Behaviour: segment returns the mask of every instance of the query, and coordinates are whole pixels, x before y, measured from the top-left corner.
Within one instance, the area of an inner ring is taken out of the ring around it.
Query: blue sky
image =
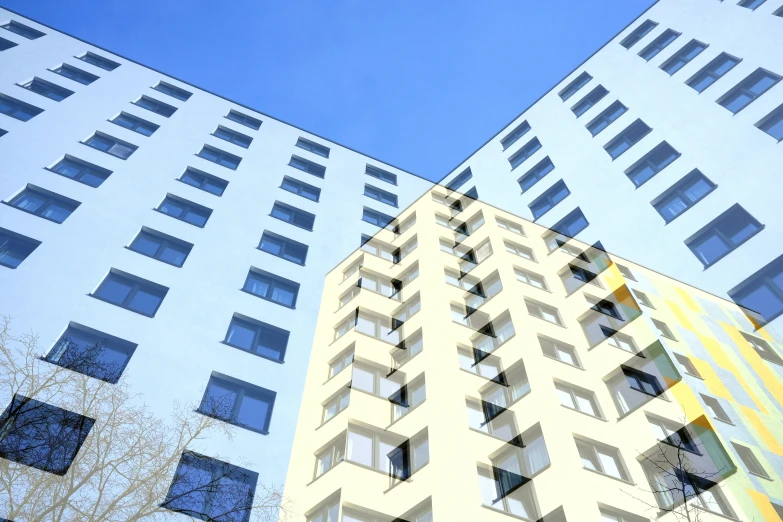
[[[481,2],[470,0],[431,1],[317,0],[221,0],[103,0],[0,0],[0,5],[152,67],[424,177],[440,179],[648,7],[655,0],[494,0]]]

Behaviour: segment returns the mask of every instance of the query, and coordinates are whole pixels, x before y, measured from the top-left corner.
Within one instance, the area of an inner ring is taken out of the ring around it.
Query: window
[[[629,480],[627,472],[618,449],[598,443],[579,438],[575,438],[576,445],[584,468],[625,481]]]
[[[230,110],[226,117],[228,119],[246,126],[255,130],[258,130],[262,124],[261,120],[255,118],[238,112],[233,110]]]
[[[664,220],[668,223],[672,221],[697,203],[716,188],[716,185],[698,170],[694,170],[684,177],[656,198],[651,203]]]
[[[255,268],[251,268],[242,289],[243,290],[263,299],[268,300],[287,307],[295,308],[300,285],[295,282],[270,273]]]
[[[551,227],[551,230],[566,236],[573,237],[586,228],[589,224],[585,217],[578,207],[560,221]]]
[[[618,332],[614,332],[607,340],[607,344],[623,350],[634,354],[638,353],[638,349],[635,344],[632,337]]]
[[[146,96],[143,96],[138,100],[133,103],[138,106],[168,118],[176,112],[177,108]]]
[[[758,459],[750,448],[731,441],[732,445],[750,473],[759,476],[772,480],[768,474],[764,469]]]
[[[639,53],[640,56],[647,61],[649,61],[680,36],[680,33],[670,29],[667,29]]]
[[[323,404],[323,409],[321,422],[322,424],[334,417],[349,406],[350,402],[350,388],[346,388],[337,393],[334,397],[330,398],[327,402]]]
[[[94,378],[113,383],[118,381],[138,345],[110,335],[71,322],[66,330],[44,359],[47,361]]]
[[[762,225],[737,203],[685,241],[686,245],[702,263],[705,267],[709,267],[738,247],[762,229]]]
[[[302,138],[298,138],[296,145],[298,147],[325,158],[329,158],[330,149],[327,147]]]
[[[737,65],[741,60],[725,53],[723,53],[711,61],[695,75],[685,83],[698,92],[702,92],[718,80]]]
[[[768,361],[781,365],[783,365],[783,360],[772,348],[767,342],[762,339],[757,338],[744,333],[745,332],[740,332],[750,345],[758,354],[762,358]]]
[[[643,291],[633,289],[632,292],[636,298],[641,304],[650,308],[655,308],[647,295]]]
[[[21,87],[51,99],[59,102],[73,94],[74,92],[36,77],[34,79],[24,84],[21,84]]]
[[[315,201],[319,201],[321,189],[293,178],[284,175],[284,177],[280,188],[310,200]]]
[[[269,324],[246,317],[234,314],[227,331],[224,342],[229,345],[274,361],[283,362],[290,333],[287,331]]]
[[[643,406],[652,400],[663,395],[663,391],[657,377],[648,373],[632,368],[623,366],[606,384],[621,418]]]
[[[311,231],[313,230],[315,215],[277,201],[273,205],[271,216],[298,227]]]
[[[43,110],[14,98],[0,94],[0,113],[1,113],[21,121],[28,121],[39,114],[43,112]]]
[[[619,134],[611,141],[603,147],[612,159],[616,159],[638,142],[652,130],[649,126],[644,123],[641,119],[637,119]]]
[[[0,440],[0,453],[5,459],[61,476],[65,475],[93,426],[94,420],[64,409],[17,394],[15,394],[11,402],[0,418],[0,425],[4,426]]]
[[[335,501],[328,502],[321,506],[307,516],[306,522],[338,522],[338,515],[340,506],[339,499],[333,500]],[[344,456],[343,454],[339,460],[339,462],[343,460]]]
[[[604,418],[599,408],[593,392],[568,385],[564,383],[556,382],[555,386],[559,399],[561,405],[570,409],[576,410],[594,417]]]
[[[470,168],[467,169],[454,178],[446,185],[446,189],[453,191],[457,189],[469,181],[472,177],[472,172]]]
[[[494,357],[481,354],[473,350],[462,348],[458,348],[458,356],[460,368],[469,372],[483,377],[487,379],[492,379],[498,376],[501,371],[501,367],[499,361]]]
[[[549,157],[546,157],[519,179],[518,182],[523,192],[523,193],[528,190],[549,173],[554,170],[554,166]]]
[[[393,194],[368,184],[365,184],[364,194],[369,197],[395,207],[397,207],[398,203],[397,196]]]
[[[530,203],[529,207],[533,215],[534,219],[538,219],[553,208],[570,194],[570,191],[563,180],[557,182],[540,196]]]
[[[228,182],[222,179],[203,172],[190,167],[188,167],[178,180],[189,185],[217,196],[222,196],[228,184]]]
[[[123,112],[110,121],[111,122],[145,136],[150,136],[160,127],[157,125],[132,115]]]
[[[402,378],[395,374],[387,376],[388,370],[375,367],[354,362],[352,372],[351,387],[387,399],[399,392],[403,384]]]
[[[109,273],[91,296],[115,305],[149,317],[154,317],[169,289],[163,286],[111,268]]]
[[[517,279],[522,282],[531,286],[548,291],[548,287],[544,278],[544,277],[525,270],[520,269],[515,267],[514,269]]]
[[[14,269],[18,267],[41,243],[41,242],[0,227],[0,265]]]
[[[205,144],[197,155],[204,159],[233,170],[236,170],[242,158],[216,148],[211,147]]]
[[[574,80],[565,87],[559,94],[562,100],[565,101],[578,91],[591,80],[592,80],[592,76],[587,73],[588,72],[583,72]]]
[[[244,148],[248,148],[251,143],[253,138],[221,126],[218,126],[213,133],[213,136],[229,142]]]
[[[647,419],[654,433],[657,440],[691,452],[698,452],[697,445],[686,428],[657,417],[652,417],[648,415]]]
[[[602,299],[595,299],[590,296],[586,296],[587,301],[591,304],[591,309],[603,314],[611,317],[620,321],[624,320],[623,319],[614,303],[608,300]]]
[[[291,166],[320,178],[324,178],[326,168],[323,166],[309,161],[303,158],[293,155],[289,162],[289,166]]]
[[[673,56],[659,67],[670,75],[673,75],[681,69],[706,49],[708,45],[695,40],[692,40],[684,46]]]
[[[482,328],[479,334],[471,339],[471,344],[474,350],[488,354],[495,350],[501,346],[515,335],[515,329],[512,320],[506,311],[494,319],[488,324]]]
[[[510,231],[520,235],[525,236],[525,234],[522,225],[517,223],[513,222],[497,217],[495,218],[499,227]]]
[[[718,100],[717,102],[722,106],[735,114],[743,109],[780,81],[781,77],[777,75],[762,69],[758,69],[743,80]]]
[[[780,106],[773,112],[756,124],[757,127],[771,136],[779,142],[783,140],[783,106]]]
[[[636,279],[633,274],[628,268],[623,265],[622,265],[615,263],[620,273],[625,277],[631,280],[636,281]]]
[[[407,321],[421,309],[420,297],[418,293],[417,293],[405,302],[399,309],[394,311],[392,315],[392,328],[396,329],[403,325],[403,323]]]
[[[391,354],[394,368],[399,368],[409,361],[411,359],[423,351],[423,338],[421,329],[419,329],[406,338],[392,350]]]
[[[544,355],[575,367],[580,367],[582,366],[579,360],[574,347],[548,338],[539,337],[538,340]]]
[[[755,273],[729,292],[730,297],[736,302],[747,309],[749,314],[753,313],[753,320],[768,322],[783,313],[783,257],[779,257]]]
[[[178,267],[183,265],[193,246],[192,244],[143,226],[142,229],[133,241],[128,248],[141,254]]]
[[[682,367],[686,374],[700,379],[704,379],[702,377],[693,363],[689,358],[683,355],[677,353],[673,353],[675,358]]]
[[[87,52],[81,56],[77,57],[79,59],[85,62],[105,70],[110,71],[115,69],[121,65],[118,63],[90,52]]]
[[[153,89],[173,97],[182,101],[187,101],[192,95],[192,93],[178,87],[172,85],[165,82],[160,81]]]
[[[659,330],[659,334],[664,337],[668,338],[672,340],[677,340],[673,333],[665,323],[661,321],[655,319],[651,319],[655,328]]]
[[[80,203],[76,201],[28,184],[22,191],[7,203],[16,208],[29,213],[57,223],[61,223],[77,209]]]
[[[364,221],[382,228],[387,226],[394,221],[393,217],[374,210],[364,206],[362,218]]]
[[[272,391],[226,376],[213,371],[198,410],[201,413],[250,430],[265,434],[269,433],[269,425],[276,393]]]
[[[747,8],[751,10],[754,10],[765,2],[767,0],[740,0],[740,1],[737,5]]]
[[[478,478],[484,506],[490,509],[504,512],[512,515],[521,520],[531,521],[539,519],[531,483],[522,485],[521,476],[517,473],[493,467],[489,469],[478,467]]]
[[[102,133],[97,132],[84,142],[85,145],[121,159],[126,160],[137,150],[137,146]]]
[[[571,294],[582,287],[586,284],[589,283],[600,288],[602,287],[598,279],[596,274],[580,267],[569,264],[564,271],[559,274],[561,280],[566,290],[567,294]]]
[[[46,34],[15,21],[11,21],[0,26],[0,27],[23,37],[31,40],[39,38]]]
[[[156,209],[157,211],[200,228],[204,227],[212,212],[212,210],[192,202],[168,194]]]
[[[629,49],[656,27],[658,23],[648,19],[637,27],[637,28],[620,42],[621,45],[627,49]]]
[[[627,111],[627,107],[617,100],[609,106],[609,107],[599,114],[596,118],[586,125],[586,127],[590,132],[592,136],[596,136],[598,134],[621,116]]]
[[[285,237],[270,232],[265,230],[263,234],[258,248],[263,251],[275,256],[282,258],[297,264],[304,265],[306,260],[308,250],[308,246]]]
[[[541,148],[540,142],[537,138],[533,138],[532,140],[522,147],[519,151],[509,158],[509,162],[513,169],[517,167],[530,157]]]
[[[354,348],[352,344],[349,349],[344,351],[329,363],[329,377],[330,379],[352,364],[354,360]]]
[[[696,512],[695,508],[700,508],[706,511],[720,514],[732,519],[736,518],[723,495],[720,488],[714,482],[683,470],[681,466],[668,465],[664,467],[652,465],[645,461],[643,467],[651,487],[655,494],[658,505],[666,511],[671,511],[686,502],[691,506],[692,512]]]
[[[657,378],[652,375],[639,370],[623,367],[622,370],[631,389],[656,397],[663,394],[663,390]]]
[[[67,64],[63,64],[51,71],[55,73],[84,85],[88,85],[100,78],[97,76]]]
[[[501,144],[504,150],[506,150],[520,138],[526,134],[531,128],[527,121],[524,121],[515,128],[507,135],[501,140]]]
[[[186,450],[182,455],[165,500],[161,506],[172,511],[181,513],[203,520],[218,520],[228,522],[249,522],[258,475],[258,473]]]
[[[600,507],[599,511],[602,517],[602,522],[649,522],[649,519],[636,516],[629,513],[612,508],[608,508]]]
[[[397,176],[394,174],[367,164],[365,174],[370,176],[381,180],[391,184],[396,185],[397,183]]]
[[[674,161],[680,157],[680,153],[664,141],[649,152],[625,172],[628,177],[636,187],[641,186]]]
[[[391,397],[392,405],[392,422],[396,421],[418,406],[426,400],[426,386],[423,378],[417,378],[411,383],[406,384],[400,389],[399,393]]]
[[[706,408],[713,418],[731,424],[733,424],[728,414],[721,405],[719,401],[711,397],[701,394],[700,395],[705,404]]]
[[[575,114],[577,118],[582,115],[595,105],[608,94],[608,90],[601,85],[599,85],[591,91],[575,105],[570,110]]]
[[[563,325],[562,321],[556,308],[533,301],[525,299],[525,303],[529,314],[552,323],[560,325]]]
[[[515,424],[513,415],[499,415],[493,419],[487,419],[484,408],[480,404],[475,404],[471,401],[466,401],[469,424],[470,428],[488,434],[508,442],[518,435],[518,432]]]
[[[0,38],[0,52],[5,51],[17,46],[18,45],[14,42],[10,41],[3,38]]]

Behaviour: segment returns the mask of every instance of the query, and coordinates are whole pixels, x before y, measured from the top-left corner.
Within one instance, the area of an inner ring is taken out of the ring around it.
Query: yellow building
[[[425,195],[328,274],[284,493],[292,502],[295,522],[455,521],[636,522],[656,520],[779,522],[783,516],[783,375],[779,338],[752,325],[737,305],[604,252],[599,245],[587,245],[466,196],[439,187]]]

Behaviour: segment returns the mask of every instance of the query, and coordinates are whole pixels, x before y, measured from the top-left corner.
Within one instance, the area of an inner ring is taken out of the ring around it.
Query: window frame
[[[139,254],[176,267],[181,268],[184,264],[191,252],[194,245],[190,243],[150,228],[143,226],[130,243],[125,248]],[[156,251],[153,256],[132,247],[141,236],[147,236],[148,241],[155,241],[159,244]],[[162,255],[166,247],[172,248],[184,255],[182,263],[178,264],[162,259]]]
[[[27,90],[52,100],[56,102],[60,102],[66,99],[75,92],[49,81],[48,81],[35,76],[32,79],[24,83],[17,83],[16,85]],[[42,84],[47,90],[47,92],[42,92],[32,87],[36,84]],[[51,96],[50,94],[54,94],[56,96]]]
[[[578,118],[583,115],[610,93],[603,85],[600,84],[595,87],[574,105],[570,109],[573,114]]]
[[[0,111],[0,114],[24,122],[26,122],[30,120],[44,112],[44,110],[23,101],[4,94],[0,93],[0,103],[4,102],[10,108],[8,112]]]
[[[270,424],[277,393],[271,390],[213,371],[210,376],[200,403],[196,411],[201,414],[251,431],[265,435],[269,434]],[[232,390],[236,394],[231,409],[231,414],[227,417],[213,411],[209,411],[207,401],[210,387],[213,383],[224,388]],[[267,404],[266,414],[261,429],[242,423],[238,419],[242,402],[246,397],[250,397]]]
[[[621,46],[628,50],[632,47],[658,26],[658,23],[650,19],[647,19],[640,24],[630,33],[619,42]]]
[[[52,222],[57,224],[61,224],[77,210],[81,204],[80,202],[31,184],[27,184],[24,188],[17,193],[11,198],[3,203],[18,210]],[[27,195],[31,195],[44,201],[34,210],[29,210],[16,205]],[[69,212],[61,221],[44,215],[53,206]]]
[[[284,329],[240,314],[234,313],[230,321],[224,337],[221,343],[250,354],[259,357],[278,363],[283,363],[284,361],[290,339],[290,332]],[[234,325],[253,332],[253,337],[250,341],[250,346],[247,348],[231,341],[232,329]],[[278,336],[283,342],[281,347],[271,346],[262,344],[262,340],[265,338]],[[268,352],[274,352],[280,354],[277,358],[266,354]],[[263,349],[264,353],[260,353],[259,349]],[[270,331],[275,335],[269,336]]]
[[[288,166],[312,175],[321,179],[325,179],[326,167],[296,155],[292,155],[289,161]]]
[[[169,288],[159,284],[119,270],[111,268],[101,281],[94,291],[90,292],[88,295],[99,300],[152,319],[157,313],[162,305],[169,290]],[[99,295],[106,282],[110,280],[117,281],[125,286],[130,286],[130,289],[124,299],[120,302],[115,302]],[[138,293],[142,291],[160,299],[152,313],[147,313],[130,308],[130,305]]]
[[[394,194],[374,186],[367,183],[364,184],[364,195],[372,199],[396,208],[398,208],[398,196]]]
[[[779,143],[783,140],[783,106],[782,104],[759,121],[755,125],[758,129],[767,134]],[[772,130],[777,128],[779,126],[779,137],[771,133]]]
[[[122,111],[110,120],[110,122],[123,128],[147,137],[152,136],[160,127],[160,126],[149,121],[126,112]],[[123,118],[129,121],[130,127],[117,122]],[[144,129],[145,127],[149,127],[149,134],[138,129]]]
[[[703,265],[705,269],[715,265],[722,259],[736,250],[745,243],[764,230],[765,226],[737,203],[703,226],[684,241],[686,246]],[[754,225],[756,229],[737,243],[724,231],[719,228],[727,223],[733,224],[737,222],[738,214],[745,214],[742,216],[748,218],[744,227]],[[713,238],[717,238],[727,250],[710,261],[703,257],[695,248],[700,247]]]
[[[727,53],[723,52],[714,58],[686,81],[685,84],[693,89],[698,93],[702,93],[728,73],[742,61],[742,58],[737,58]],[[714,71],[724,67],[729,60],[735,62],[722,72],[718,74]],[[695,86],[700,84],[709,78],[711,81],[705,86],[700,89]]]
[[[17,20],[9,20],[7,23],[0,25],[1,28],[18,35],[30,40],[34,40],[47,35],[46,34],[38,30],[16,21]]]
[[[187,167],[177,180],[184,184],[203,191],[217,197],[222,197],[230,182],[224,179],[191,167]],[[184,180],[183,179],[188,175],[194,178],[201,178],[201,181],[197,185]],[[205,188],[210,181],[212,185],[221,189],[219,193],[209,190]]]
[[[218,125],[211,135],[219,139],[243,148],[248,149],[252,142],[253,138],[234,130],[224,126]]]
[[[681,33],[668,28],[658,36],[637,54],[647,62],[651,60],[672,43],[681,36]]]
[[[138,146],[99,131],[96,131],[86,139],[80,143],[98,151],[117,158],[126,161],[138,150]],[[104,150],[94,145],[94,141],[98,141],[103,139],[103,142],[111,141],[114,143],[105,150]],[[123,155],[120,151],[124,152],[123,148],[128,150],[127,155]],[[123,147],[116,152],[110,152],[117,147]]]
[[[79,56],[75,56],[73,57],[94,66],[107,71],[112,71],[118,68],[122,64],[89,51],[88,51]]]
[[[317,155],[328,159],[330,152],[330,148],[326,146],[301,137],[299,137],[295,145],[297,147]]]
[[[583,71],[563,89],[558,94],[558,95],[564,103],[567,100],[593,79],[591,75],[585,71]]]
[[[713,182],[698,169],[694,169],[689,173],[682,177],[671,186],[650,202],[651,204],[666,224],[670,223],[689,210],[716,189],[718,185]],[[688,205],[685,208],[671,218],[667,218],[663,212],[668,206],[678,200]],[[700,182],[704,182],[709,186],[708,190],[702,194],[695,200],[691,200],[687,192],[697,185]]]
[[[178,110],[177,107],[167,104],[156,99],[145,95],[143,95],[131,103],[136,106],[144,109],[164,117],[169,118]]]
[[[292,177],[284,175],[279,188],[308,200],[316,202],[320,202],[321,188],[314,186]],[[312,198],[307,196],[308,193],[312,193],[316,197]],[[296,188],[296,191],[291,189]]]
[[[397,175],[366,163],[365,175],[367,175],[388,183],[397,186]]]
[[[563,179],[560,179],[547,189],[539,196],[530,202],[528,206],[535,220],[537,220],[545,215],[554,208],[571,194],[570,190]],[[564,193],[559,200],[554,198]],[[544,208],[539,208],[540,205],[549,205]]]
[[[715,101],[715,102],[735,115],[742,111],[767,92],[779,83],[783,77],[768,70],[761,68],[757,68]],[[770,79],[772,83],[758,93],[756,93],[748,88],[748,84],[752,84],[755,79],[756,83],[764,78]],[[751,99],[735,111],[727,106],[730,102],[736,100],[738,95],[742,95]]]
[[[199,228],[204,228],[212,214],[212,210],[204,206],[169,193],[163,199],[156,207],[155,211],[172,218]],[[167,203],[180,208],[180,214],[176,216],[162,210],[163,206]],[[186,220],[184,217],[191,213],[204,218],[204,223],[200,225]]]
[[[692,39],[682,47],[672,56],[661,64],[659,68],[665,72],[670,76],[672,76],[684,68],[710,46],[696,39]],[[693,51],[700,47],[700,50],[691,56],[688,57]],[[678,67],[672,71],[673,67]]]
[[[628,107],[618,100],[616,100],[597,116],[595,118],[585,125],[586,129],[590,132],[593,137],[598,135],[628,111]],[[604,122],[606,124],[594,132],[594,128],[597,127]],[[609,117],[615,115],[614,118],[610,119]],[[617,111],[621,109],[622,109],[618,114]]]
[[[0,228],[0,266],[12,269],[16,269],[39,247],[42,242],[23,235],[4,228]],[[14,260],[20,258],[18,263],[13,264],[5,260],[9,253],[13,254],[9,257]],[[24,250],[19,250],[20,245]],[[15,246],[17,250],[12,250]]]
[[[301,287],[299,283],[266,271],[251,266],[243,284],[242,291],[254,296],[290,309],[296,309],[296,305]],[[273,299],[273,295],[277,289],[280,289],[293,294],[292,303],[290,304]],[[251,280],[267,285],[267,291],[263,294],[255,293],[247,288]]]
[[[582,460],[583,468],[611,478],[625,482],[631,481],[628,471],[621,453],[620,449],[579,436],[573,436],[576,443],[580,458]],[[620,476],[616,476],[609,473],[605,470],[600,455],[604,455],[611,458],[614,462]],[[584,465],[584,458],[582,455],[581,449],[589,450],[592,455],[591,462],[597,469],[591,469]]]
[[[258,249],[266,253],[301,266],[306,266],[306,260],[309,249],[309,246],[305,244],[275,233],[268,230],[264,230],[258,246]],[[293,247],[303,248],[304,252],[300,262],[288,257],[286,257],[285,252],[287,248],[289,249]],[[263,248],[265,238],[274,241],[282,243],[280,246],[280,253],[277,254],[268,250]]]
[[[65,63],[62,64],[54,68],[48,70],[65,78],[83,85],[90,85],[101,77]],[[71,75],[64,74],[67,70]]]
[[[532,129],[527,120],[525,120],[518,125],[512,130],[503,138],[500,141],[503,151],[507,150],[511,146],[515,143],[528,132]]]
[[[531,188],[555,169],[554,164],[548,156],[546,156],[533,167],[518,179],[517,181],[523,194]],[[528,184],[529,180],[534,180],[529,185]]]
[[[639,188],[652,179],[680,157],[681,153],[664,140],[654,147],[624,172],[627,178],[634,184],[635,188]],[[668,154],[663,161],[657,162],[653,161],[663,154]],[[641,177],[646,174],[648,177]]]
[[[511,166],[511,170],[513,171],[531,157],[537,152],[542,149],[542,145],[540,141],[537,137],[533,137],[531,140],[517,150],[514,154],[510,156],[508,160]]]
[[[186,90],[163,81],[159,81],[152,89],[167,95],[184,102],[189,100],[193,93]]]
[[[254,130],[259,130],[261,125],[262,125],[263,121],[259,119],[237,111],[231,108],[228,113],[223,117],[229,120],[243,125]]]
[[[196,155],[198,157],[225,168],[236,171],[238,168],[243,158],[209,145],[205,143]],[[215,159],[211,159],[203,154],[210,153],[215,156]],[[227,160],[236,160],[232,162],[228,162]]]
[[[617,159],[645,138],[653,129],[646,124],[640,117],[635,120],[603,146],[604,149],[613,161]],[[632,132],[637,131],[637,128],[640,132],[634,141],[626,135]],[[622,149],[619,153],[616,153],[615,148],[619,148],[620,145],[626,145],[626,148]]]

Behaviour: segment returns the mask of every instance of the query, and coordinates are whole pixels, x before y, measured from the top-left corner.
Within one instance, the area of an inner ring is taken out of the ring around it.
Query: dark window
[[[783,7],[781,7],[772,14],[779,17],[783,17]],[[783,507],[778,506],[779,510],[780,509],[779,513],[783,513]],[[781,514],[781,518],[783,518],[783,514]]]
[[[173,97],[182,101],[187,101],[193,94],[185,90],[161,81],[153,88],[156,90],[163,93]]]
[[[176,112],[177,108],[143,95],[139,100],[135,101],[134,104],[145,109],[168,118]]]
[[[221,150],[205,145],[197,155],[204,159],[233,170],[236,170],[242,159],[242,158]]]
[[[664,141],[649,152],[644,156],[635,164],[625,172],[629,179],[638,187],[642,185],[670,164],[680,156],[680,153]]]
[[[463,185],[472,178],[472,172],[470,168],[468,168],[454,178],[448,183],[446,184],[446,188],[452,191],[457,189]]]
[[[554,166],[549,157],[546,157],[524,175],[519,178],[518,182],[523,192],[528,190],[549,173],[554,170]]]
[[[293,167],[313,175],[320,178],[324,178],[326,168],[322,166],[300,157],[293,155],[289,161],[289,165]]]
[[[229,182],[219,178],[202,172],[192,168],[187,168],[185,172],[178,179],[184,183],[221,197]]]
[[[638,119],[628,126],[611,141],[603,147],[613,160],[617,158],[637,143],[653,129],[649,128],[641,119]]]
[[[277,201],[274,204],[270,215],[283,221],[307,230],[311,231],[313,230],[315,215]]]
[[[69,65],[63,64],[61,66],[56,68],[52,72],[82,84],[89,85],[100,77]]]
[[[179,220],[186,222],[195,226],[203,228],[207,222],[212,212],[212,210],[192,202],[179,198],[168,195],[166,197],[157,208],[157,211]]]
[[[136,252],[171,265],[179,267],[183,265],[193,246],[192,244],[178,239],[148,228],[144,226],[128,248]]]
[[[327,147],[310,141],[302,138],[299,138],[297,141],[296,146],[303,149],[323,157],[327,158],[329,157],[330,149]]]
[[[319,201],[321,189],[287,176],[285,175],[281,184],[281,188],[285,190],[316,202]]]
[[[363,212],[362,219],[366,222],[370,223],[379,227],[385,227],[389,225],[394,219],[393,217],[371,209],[364,207]]]
[[[531,128],[527,121],[525,121],[520,124],[501,140],[501,144],[504,150],[508,149],[512,145],[528,132]]]
[[[266,231],[264,231],[258,248],[263,251],[275,256],[282,258],[297,264],[304,265],[305,263],[308,250],[308,246],[285,237]]]
[[[118,381],[138,345],[83,326],[72,322],[45,358],[47,361],[94,378],[113,383]]]
[[[51,192],[38,188],[28,184],[24,190],[7,203],[16,208],[45,219],[58,223],[64,222],[67,217],[76,210],[81,203]]]
[[[622,369],[628,383],[631,388],[643,393],[654,396],[658,396],[662,394],[663,390],[657,378],[654,376],[638,370],[624,367]]]
[[[123,127],[146,136],[151,136],[159,127],[159,126],[150,122],[129,114],[123,112],[112,120],[111,121],[116,124]]]
[[[111,175],[111,171],[67,155],[48,170],[82,183],[92,187],[98,187]]]
[[[94,420],[64,409],[17,394],[15,394],[10,404],[5,410],[0,418],[0,425],[3,429],[0,441],[0,456],[8,460],[61,476],[65,475],[90,431]]]
[[[231,346],[281,363],[284,359],[289,337],[289,332],[266,323],[247,318],[241,318],[235,314],[232,318],[224,342]]]
[[[601,85],[598,85],[576,104],[571,109],[574,114],[579,117],[591,108],[608,94],[608,90]]]
[[[3,38],[0,38],[0,52],[5,51],[19,45],[14,42],[7,40]]]
[[[754,10],[765,2],[767,0],[741,0],[737,5],[753,10]]]
[[[366,168],[365,174],[371,176],[389,183],[395,185],[397,184],[397,176],[394,174],[372,166],[368,164]]]
[[[638,54],[647,61],[649,61],[680,36],[680,33],[670,29],[667,29]]]
[[[90,64],[105,70],[110,71],[115,69],[120,66],[120,64],[108,59],[97,55],[91,52],[86,52],[84,55],[77,57],[79,59]]]
[[[776,139],[778,142],[783,141],[783,106],[780,106],[774,111],[758,123],[755,125],[760,129]]]
[[[3,129],[0,129],[0,137],[5,136],[3,135],[7,134],[7,131]]]
[[[728,292],[730,297],[736,302],[750,311],[759,315],[760,322],[769,322],[783,313],[783,256],[780,256],[746,279],[739,285]]]
[[[10,268],[17,268],[41,243],[41,242],[11,231],[6,229],[0,228],[0,265]]]
[[[592,76],[587,73],[588,72],[583,72],[574,80],[565,87],[559,94],[559,95],[564,102],[579,90],[591,80],[592,80]]]
[[[698,170],[694,170],[676,183],[655,199],[652,204],[656,210],[663,218],[668,223],[693,206],[711,192],[717,186]]]
[[[43,112],[43,110],[14,98],[0,94],[0,113],[22,121],[28,121],[39,114]]]
[[[586,125],[586,127],[590,132],[594,136],[598,134],[612,123],[626,112],[627,112],[627,108],[620,101],[616,101],[596,117],[596,118]]]
[[[209,520],[219,522],[249,522],[258,475],[252,471],[188,451],[183,453],[162,507],[202,520]]]
[[[560,180],[554,185],[533,201],[529,206],[534,217],[535,220],[542,216],[570,194],[570,192],[563,180]]]
[[[601,299],[594,302],[591,306],[592,309],[598,312],[611,317],[618,320],[622,321],[623,319],[616,307],[611,301]]]
[[[757,69],[718,100],[718,103],[725,108],[735,114],[743,109],[780,81],[781,77],[777,75],[762,69]]]
[[[637,27],[637,28],[619,43],[627,49],[629,49],[656,27],[658,23],[648,19]]]
[[[551,229],[558,233],[571,237],[575,236],[589,225],[589,223],[581,211],[577,206],[577,208],[556,224],[551,227]]]
[[[295,307],[300,285],[295,282],[261,270],[251,268],[242,289],[247,292],[263,299],[268,300],[287,307],[293,308]]]
[[[383,190],[368,184],[365,184],[364,194],[371,198],[392,206],[397,207],[398,203],[398,199],[396,195]]]
[[[741,60],[725,53],[723,53],[710,62],[695,75],[685,83],[698,92],[702,92],[714,83],[738,64]]]
[[[513,169],[517,167],[529,158],[542,147],[538,138],[534,138],[526,144],[508,160]]]
[[[154,317],[168,291],[167,287],[127,274],[112,269],[97,289],[91,296],[118,306],[149,317]]]
[[[707,268],[735,249],[762,229],[762,225],[737,203],[707,225],[685,242],[688,247]]]
[[[125,160],[129,157],[136,151],[138,147],[132,144],[120,140],[108,135],[97,132],[85,141],[84,144],[91,147],[121,159]]]
[[[244,148],[248,148],[253,139],[248,136],[221,126],[218,126],[213,134],[214,136],[234,144]]]
[[[252,117],[235,111],[234,110],[230,110],[226,117],[228,119],[236,122],[246,126],[255,130],[259,129],[262,123],[261,120]]]
[[[670,75],[674,74],[685,66],[707,48],[707,44],[702,43],[696,40],[692,40],[681,48],[676,54],[659,67]]]
[[[269,424],[276,394],[275,392],[259,387],[246,382],[224,376],[213,371],[198,410],[199,412],[254,431],[267,434],[269,429]]]
[[[1,26],[2,28],[31,40],[39,38],[46,34],[22,24],[15,21],[11,21]]]
[[[74,92],[36,77],[34,79],[24,84],[21,84],[21,87],[51,99],[59,102],[73,94]]]

